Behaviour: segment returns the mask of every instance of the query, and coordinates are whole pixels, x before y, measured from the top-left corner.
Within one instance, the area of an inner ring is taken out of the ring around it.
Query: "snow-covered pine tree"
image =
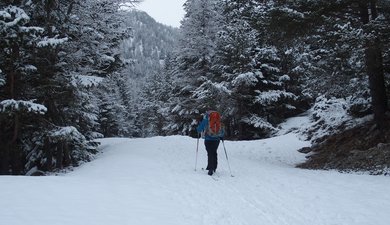
[[[85,75],[109,74],[123,65],[120,61],[115,49],[119,44],[119,39],[126,34],[118,25],[120,16],[116,13],[121,3],[130,1],[116,1],[114,5],[107,1],[93,1],[89,2],[92,8],[86,7],[77,1],[1,1],[0,6],[0,28],[1,32],[0,45],[5,51],[0,54],[1,67],[0,86],[1,114],[0,118],[1,130],[1,160],[0,164],[2,174],[23,174],[30,170],[50,170],[78,164],[79,160],[89,160],[90,154],[96,152],[96,143],[90,140],[98,135],[94,131],[97,126],[96,108],[92,103],[97,99],[82,85],[77,84],[85,82]],[[90,37],[97,38],[92,41],[99,49],[94,53],[89,41],[84,41]],[[87,22],[96,21],[88,24],[80,22],[80,18],[88,18]],[[106,31],[105,36],[101,35],[102,30]],[[104,40],[101,45],[97,42]],[[104,30],[108,26],[111,30]],[[87,60],[83,62],[79,57]]]
[[[144,85],[142,93],[142,105],[140,108],[140,118],[144,126],[143,130],[144,136],[160,135],[173,134],[172,130],[176,130],[175,127],[169,127],[172,125],[169,110],[169,106],[168,102],[171,94],[173,94],[172,87],[173,82],[172,77],[173,68],[175,67],[174,63],[174,59],[169,54],[165,60],[164,68],[159,71],[156,71],[152,76],[148,76]]]
[[[77,98],[82,96],[78,88],[74,83],[74,78],[72,72],[73,65],[68,63],[65,57],[67,49],[67,43],[69,43],[71,36],[68,28],[71,26],[69,18],[71,15],[74,2],[61,2],[44,1],[34,3],[28,2],[32,7],[30,11],[32,19],[30,23],[40,25],[45,28],[43,34],[45,38],[36,45],[38,47],[34,53],[34,61],[38,75],[33,82],[34,87],[33,90],[38,101],[44,102],[48,109],[46,116],[44,121],[35,125],[35,131],[32,136],[25,134],[25,141],[29,143],[25,149],[28,153],[27,158],[26,171],[32,167],[44,170],[52,170],[56,168],[60,169],[72,165],[77,165],[79,159],[88,160],[90,154],[96,151],[96,143],[89,140],[91,138],[79,137],[92,129],[87,126],[90,122],[85,109],[79,104],[82,100]],[[53,133],[63,129],[67,130],[70,126],[76,132],[61,132],[62,138],[53,138]]]
[[[74,64],[75,71],[72,72],[74,78],[82,80],[88,79],[99,80],[92,89],[92,93],[81,94],[85,96],[91,95],[99,98],[96,100],[98,108],[96,118],[98,119],[90,122],[97,123],[98,130],[106,136],[131,136],[130,133],[138,133],[131,124],[135,120],[129,119],[130,111],[135,109],[135,105],[126,105],[129,101],[127,93],[129,92],[128,81],[129,74],[125,69],[127,63],[122,54],[122,49],[121,42],[131,36],[130,27],[125,24],[127,11],[120,10],[122,6],[128,3],[134,3],[139,1],[120,0],[112,1],[85,1],[75,7],[75,13],[70,19],[76,26],[71,30],[74,32],[75,42],[70,46],[71,54],[67,54],[67,60]]]
[[[186,2],[184,5],[186,13],[181,26],[181,36],[179,40],[179,44],[176,61],[178,65],[175,70],[173,88],[173,94],[169,100],[171,114],[174,121],[173,127],[177,127],[174,132],[178,132],[182,134],[188,134],[194,131],[194,127],[196,123],[195,118],[201,112],[214,107],[214,97],[207,93],[211,89],[205,88],[213,84],[212,77],[214,76],[211,69],[211,63],[215,50],[215,36],[217,31],[218,13],[216,9],[217,4],[215,0],[192,0]]]
[[[280,30],[286,36],[282,40],[288,47],[287,51],[294,59],[292,72],[300,75],[304,83],[304,87],[308,93],[312,94],[314,98],[319,95],[323,95],[339,97],[345,97],[349,95],[353,92],[350,88],[345,88],[352,78],[356,77],[363,68],[361,45],[358,40],[361,38],[358,30],[353,28],[354,24],[359,23],[358,19],[347,16],[338,18],[334,16],[336,12],[330,5],[335,3],[318,1],[312,4],[301,2],[297,3],[279,4],[272,11],[271,25],[276,30]],[[319,17],[317,13],[322,13],[323,15]],[[286,26],[286,21],[288,21],[288,29]],[[337,9],[340,6],[332,6]],[[293,36],[295,41],[291,41]]]
[[[123,136],[127,134],[127,131],[123,129],[126,116],[125,111],[122,100],[119,95],[116,84],[114,84],[115,80],[110,77],[100,84],[98,95],[100,100],[99,106],[100,110],[99,115],[100,130],[102,134],[106,137]]]
[[[380,1],[379,8],[380,8],[380,12],[383,17],[381,17],[381,24],[380,22],[381,28],[380,27],[381,32],[381,36],[383,47],[383,61],[385,77],[385,82],[388,99],[388,107],[390,107],[390,40],[390,28],[389,30],[390,24],[390,2],[388,1]]]
[[[294,102],[297,100],[298,96],[288,90],[288,85],[291,79],[288,75],[283,72],[280,56],[280,51],[265,37],[268,33],[264,32],[268,29],[262,22],[263,18],[267,16],[266,3],[248,0],[249,1],[224,1],[222,29],[219,32],[217,43],[217,52],[214,65],[215,73],[220,74],[220,80],[222,85],[227,85],[229,96],[226,97],[225,114],[230,122],[227,126],[228,130],[234,131],[233,136],[244,139],[268,136],[272,131],[276,130],[275,125],[281,121],[288,115],[290,111],[295,109]]]
[[[129,64],[127,69],[129,74],[132,78],[144,78],[149,75],[153,76],[155,72],[161,70],[162,66],[162,62],[170,51],[171,52],[174,47],[178,39],[179,29],[166,26],[157,22],[143,11],[132,10],[125,13],[125,22],[128,27],[131,27],[132,35],[131,37],[124,40],[121,45],[121,48],[123,52],[123,56]]]
[[[386,92],[386,86],[383,55],[383,43],[389,43],[389,36],[384,33],[389,33],[390,29],[389,24],[389,17],[386,18],[386,13],[382,13],[381,6],[389,9],[387,1],[383,1],[371,0],[366,3],[362,1],[359,5],[360,19],[365,36],[364,41],[365,62],[365,66],[368,77],[371,99],[371,103],[375,121],[378,128],[382,129],[388,129],[386,121],[388,120],[388,116],[386,116],[386,112],[389,111],[389,97]]]
[[[70,36],[74,42],[69,47],[69,53],[66,59],[72,65],[76,66],[76,70],[75,75],[86,75],[104,77],[115,71],[124,65],[121,59],[121,52],[120,45],[122,40],[130,36],[130,28],[124,25],[124,19],[125,11],[121,11],[119,7],[128,2],[135,2],[128,0],[102,0],[98,1],[92,0],[86,0],[74,5],[72,13],[68,19],[71,23],[69,27]]]
[[[92,98],[85,90],[88,90],[82,85],[78,85],[76,73],[81,67],[77,62],[69,59],[75,48],[83,49],[81,41],[79,47],[74,47],[79,40],[77,41],[74,29],[81,33],[80,26],[71,19],[86,13],[75,10],[79,2],[75,1],[70,2],[62,1],[55,2],[51,1],[43,1],[32,5],[34,5],[33,15],[37,23],[42,23],[45,28],[47,37],[47,41],[40,46],[37,59],[38,71],[42,75],[41,80],[36,84],[39,91],[39,99],[45,102],[48,108],[47,118],[50,122],[34,133],[36,135],[31,142],[36,146],[29,156],[30,166],[35,164],[38,169],[46,170],[61,169],[65,167],[78,165],[80,159],[89,160],[91,154],[96,152],[97,143],[92,140],[94,132],[93,131],[96,127],[96,111],[92,105],[85,102]],[[51,35],[60,41],[52,40]]]
[[[385,88],[384,62],[387,57],[381,43],[388,43],[388,18],[385,13],[388,8],[386,1],[313,1],[309,3],[305,1],[288,1],[280,4],[279,8],[288,9],[278,11],[274,18],[285,18],[290,21],[295,21],[296,15],[300,15],[301,19],[297,23],[305,33],[296,36],[300,41],[300,49],[296,54],[297,65],[293,70],[303,75],[307,90],[313,95],[324,94],[328,96],[345,97],[351,96],[354,115],[364,115],[370,112],[367,106],[370,101],[370,95],[373,100],[372,104],[377,120],[383,120],[384,113],[388,108],[388,99]],[[283,30],[283,27],[273,24],[278,28]]]
[[[130,117],[128,121],[132,124],[134,132],[132,136],[141,136],[162,135],[166,133],[162,129],[166,124],[166,115],[158,109],[167,103],[160,102],[161,98],[168,98],[170,94],[169,85],[165,79],[168,75],[165,68],[169,60],[165,60],[170,52],[175,48],[179,33],[178,29],[166,26],[157,22],[144,12],[132,10],[125,14],[125,22],[127,26],[132,27],[132,36],[124,40],[121,45],[124,59],[127,64],[123,75],[129,88],[126,92],[127,99],[126,107]]]
[[[31,93],[33,87],[30,82],[37,76],[37,67],[33,65],[33,52],[37,47],[38,43],[43,40],[43,36],[44,28],[30,25],[31,18],[23,8],[28,8],[30,7],[22,4],[12,4],[8,1],[0,3],[0,48],[3,49],[0,55],[0,67],[1,73],[0,84],[0,174],[21,174],[24,170],[24,161],[27,153],[23,149],[24,145],[23,134],[30,126],[34,126],[48,110],[44,105],[35,102],[35,98],[34,93]],[[34,116],[36,120],[31,120]]]

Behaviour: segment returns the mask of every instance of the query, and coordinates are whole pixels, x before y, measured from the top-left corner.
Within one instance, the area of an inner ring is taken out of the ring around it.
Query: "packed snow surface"
[[[310,144],[301,140],[292,132],[277,137],[255,141],[224,141],[234,177],[230,174],[222,143],[219,148],[219,165],[214,179],[206,174],[201,168],[206,166],[206,154],[202,139],[199,143],[198,169],[194,172],[197,139],[179,136],[138,139],[101,139],[101,154],[92,162],[83,165],[72,172],[56,176],[36,177],[0,176],[0,224],[15,225],[40,225],[45,224],[58,225],[223,225],[390,225],[390,177],[350,174],[342,174],[335,171],[315,171],[294,168],[295,164],[304,161],[304,155],[295,150]],[[303,121],[298,119],[293,124],[299,124]],[[285,127],[291,129],[291,124]]]

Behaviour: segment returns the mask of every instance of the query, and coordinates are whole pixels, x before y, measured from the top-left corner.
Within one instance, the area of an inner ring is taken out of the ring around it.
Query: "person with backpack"
[[[224,134],[224,128],[221,122],[221,118],[220,114],[216,111],[207,111],[204,115],[202,120],[199,124],[197,128],[198,133],[206,140],[204,142],[208,157],[208,164],[206,170],[208,170],[208,175],[212,175],[216,172],[218,162],[217,155],[217,151],[220,141],[223,140]]]

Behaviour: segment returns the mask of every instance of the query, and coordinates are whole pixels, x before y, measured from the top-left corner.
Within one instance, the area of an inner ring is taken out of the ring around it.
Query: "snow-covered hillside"
[[[333,171],[313,171],[294,168],[295,164],[304,161],[304,156],[295,150],[310,144],[300,140],[293,132],[273,138],[255,141],[225,142],[234,178],[231,177],[222,144],[219,148],[219,166],[214,180],[200,169],[206,166],[206,155],[202,140],[199,146],[198,171],[194,171],[197,139],[179,136],[139,139],[102,139],[101,152],[97,159],[80,167],[69,173],[57,176],[35,177],[18,177],[6,176],[0,177],[0,224],[15,225],[40,225],[45,224],[58,225],[203,225],[387,225],[390,221],[390,177],[349,174],[343,174]]]

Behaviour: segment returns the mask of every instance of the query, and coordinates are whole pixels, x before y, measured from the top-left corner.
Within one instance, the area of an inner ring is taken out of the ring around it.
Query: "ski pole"
[[[230,173],[231,177],[234,177],[231,171],[230,163],[229,162],[227,152],[224,144],[224,140],[222,140],[223,145],[225,153],[225,154],[227,161]]]
[[[196,154],[195,169],[196,172],[197,163],[198,155],[199,138],[200,138],[198,133],[197,143]]]

